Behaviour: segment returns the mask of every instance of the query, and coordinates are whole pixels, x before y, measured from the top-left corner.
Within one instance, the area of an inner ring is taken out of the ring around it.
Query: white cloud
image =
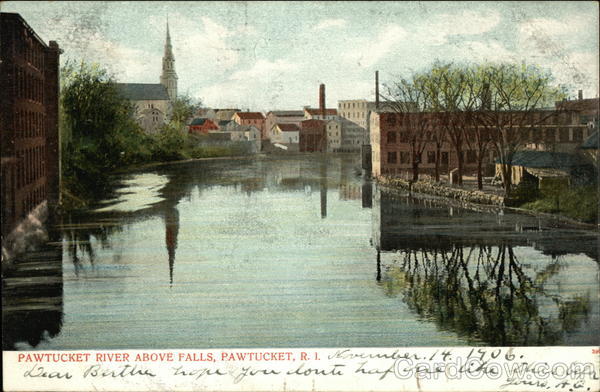
[[[199,88],[199,93],[206,104],[216,107],[232,106],[257,110],[265,110],[280,105],[284,94],[294,94],[290,84],[291,77],[301,69],[300,65],[285,59],[278,59],[274,61],[259,59],[249,68],[235,71],[223,81]]]
[[[480,13],[467,10],[457,14],[441,14],[433,17],[429,23],[425,23],[422,28],[417,31],[415,37],[426,43],[433,45],[442,45],[448,43],[448,37],[459,35],[479,35],[493,30],[501,21],[501,15],[497,12]]]
[[[373,40],[369,41],[364,41],[354,46],[348,51],[342,55],[343,59],[349,62],[357,63],[359,66],[368,67],[373,66],[389,53],[393,51],[394,47],[404,39],[408,34],[401,26],[394,24],[389,24],[383,28]]]
[[[229,79],[232,80],[241,81],[251,79],[256,81],[260,81],[266,78],[272,79],[271,78],[283,75],[285,73],[290,73],[295,71],[298,69],[298,65],[285,60],[279,59],[273,62],[263,59],[259,59],[250,69],[237,71],[232,74]]]
[[[346,19],[341,19],[337,18],[339,19],[325,19],[319,22],[314,28],[314,30],[322,30],[337,27],[342,27],[346,25],[347,23]]]
[[[450,50],[451,55],[457,60],[501,62],[516,62],[518,57],[515,52],[508,50],[501,42],[489,40],[482,41],[471,40],[467,41],[461,41],[453,45],[454,49]]]
[[[559,20],[554,18],[541,17],[531,18],[522,21],[518,26],[518,30],[522,37],[526,37],[534,35],[541,35],[553,37],[558,37],[583,33],[587,31],[592,31],[597,29],[597,19],[590,15],[578,14],[570,14]]]
[[[102,64],[117,77],[118,81],[131,82],[151,82],[158,83],[160,72],[153,73],[147,71],[152,68],[160,70],[161,64],[160,59],[149,63],[147,59],[156,59],[155,55],[146,51],[130,47],[105,39],[96,38],[90,41],[86,55],[88,60]],[[106,59],[112,59],[108,64],[105,63]]]

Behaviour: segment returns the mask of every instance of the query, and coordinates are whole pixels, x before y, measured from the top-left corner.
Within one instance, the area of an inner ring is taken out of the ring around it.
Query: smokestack
[[[319,108],[321,112],[322,116],[325,116],[326,109],[325,100],[325,84],[320,84],[319,93]]]
[[[378,109],[379,107],[379,76],[378,71],[375,71],[375,108]]]
[[[578,98],[579,100],[583,100],[583,90],[578,90]]]

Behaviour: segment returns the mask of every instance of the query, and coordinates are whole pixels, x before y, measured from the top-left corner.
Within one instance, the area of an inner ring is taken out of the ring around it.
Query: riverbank
[[[565,225],[587,229],[596,231],[600,229],[597,224],[584,222],[562,215],[537,211],[520,207],[505,205],[511,202],[502,195],[483,191],[455,188],[439,183],[428,181],[421,181],[413,182],[396,178],[388,178],[382,177],[376,181],[388,190],[406,192],[416,197],[420,197],[435,196],[453,205],[464,207],[478,211],[497,212],[501,210],[505,210],[527,215],[539,217],[553,222],[558,225]]]
[[[261,154],[242,155],[228,156],[209,157],[199,158],[190,158],[181,160],[177,160],[156,162],[152,162],[141,164],[127,166],[127,167],[114,171],[113,174],[120,174],[145,169],[164,166],[168,165],[188,163],[192,162],[201,161],[228,160],[240,160],[261,157],[261,158],[266,156],[266,154],[259,153]]]

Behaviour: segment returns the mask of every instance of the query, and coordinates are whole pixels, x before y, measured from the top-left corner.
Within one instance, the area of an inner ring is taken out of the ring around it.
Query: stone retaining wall
[[[2,249],[1,258],[2,268],[11,263],[16,256],[33,249],[42,242],[48,240],[48,234],[45,225],[49,214],[47,201],[44,201],[29,213],[17,226],[12,232],[2,239]]]
[[[452,188],[438,183],[426,181],[421,181],[413,182],[401,179],[395,178],[380,177],[378,180],[381,185],[406,189],[413,192],[434,195],[466,202],[499,206],[505,206],[505,200],[503,196],[487,193],[477,190],[468,190],[457,188]]]

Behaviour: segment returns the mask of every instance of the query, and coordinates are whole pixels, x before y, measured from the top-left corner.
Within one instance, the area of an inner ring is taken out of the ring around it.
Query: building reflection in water
[[[434,207],[431,201],[395,197],[376,189],[373,209],[374,245],[377,251],[376,279],[386,295],[400,298],[420,317],[435,323],[439,329],[452,331],[473,341],[498,346],[554,345],[568,343],[569,334],[578,334],[577,344],[598,345],[599,328],[591,319],[598,319],[598,298],[597,263],[589,258],[574,267],[568,255],[553,254],[554,248],[561,248],[556,242],[548,252],[539,245],[551,242],[541,240],[544,232],[531,232],[529,237],[521,231],[515,232],[515,225],[506,215],[502,226],[485,213],[466,211],[460,208]],[[554,241],[576,241],[582,238],[580,233],[553,234]],[[586,275],[591,277],[585,285],[579,283]],[[517,216],[513,219],[531,219]]]
[[[321,218],[327,218],[327,189],[328,185],[327,172],[327,163],[325,159],[322,159],[320,166],[320,200]]]
[[[32,347],[37,347],[42,341],[57,336],[61,331],[63,320],[63,273],[62,258],[63,250],[59,235],[55,233],[49,233],[49,243],[43,245],[37,250],[17,259],[7,267],[3,267],[2,287],[3,303],[2,310],[3,350],[15,350],[20,343],[25,343]]]
[[[169,279],[171,286],[173,283],[173,277],[174,271],[175,257],[177,245],[177,240],[179,229],[179,212],[175,207],[171,207],[166,209],[163,216],[165,227],[165,239],[168,256],[169,272]]]

